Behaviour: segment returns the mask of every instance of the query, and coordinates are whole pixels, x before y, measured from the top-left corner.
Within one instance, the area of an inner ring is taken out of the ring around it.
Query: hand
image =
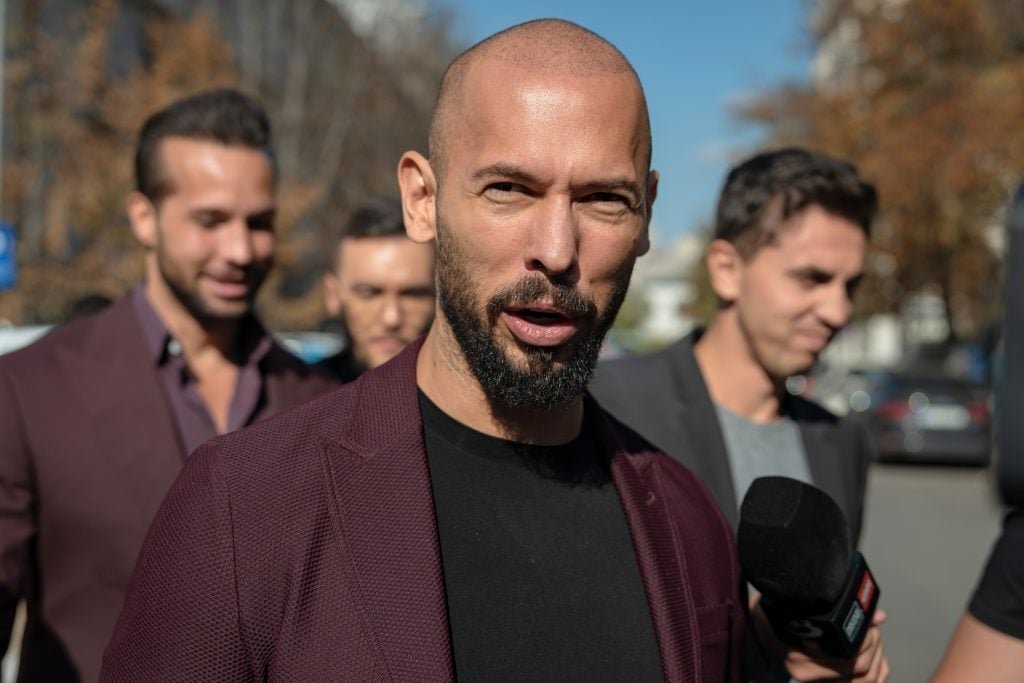
[[[817,681],[835,681],[863,683],[885,683],[890,677],[890,667],[885,656],[880,626],[886,619],[885,611],[877,610],[872,619],[872,624],[865,636],[860,650],[854,659],[841,659],[822,653],[809,641],[803,649],[798,649],[777,639],[756,598],[751,600],[752,605],[750,615],[758,642],[771,658],[784,664],[787,671],[793,679],[802,683]]]

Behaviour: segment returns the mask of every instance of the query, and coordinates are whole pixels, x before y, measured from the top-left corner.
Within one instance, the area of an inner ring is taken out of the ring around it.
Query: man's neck
[[[732,316],[719,312],[694,347],[694,353],[709,393],[713,402],[735,414],[755,422],[772,422],[779,416],[783,386],[775,382],[757,361]]]
[[[172,336],[181,346],[186,358],[193,358],[215,354],[230,360],[236,350],[240,320],[217,321],[216,323],[200,321],[186,309],[165,284],[154,282],[152,278],[147,278],[144,290],[147,299]]]
[[[500,438],[538,445],[558,445],[570,442],[579,434],[582,427],[583,401],[579,398],[563,406],[551,409],[512,408],[491,399],[476,379],[451,332],[435,322],[424,342],[417,360],[417,384],[430,400],[452,418],[477,431]]]

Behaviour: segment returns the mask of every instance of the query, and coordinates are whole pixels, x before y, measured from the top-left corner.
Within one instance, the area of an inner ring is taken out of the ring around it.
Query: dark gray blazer
[[[738,519],[738,507],[726,447],[717,415],[693,352],[693,345],[700,335],[698,331],[654,354],[622,358],[600,364],[590,390],[601,405],[620,420],[695,473],[705,484],[735,529]],[[859,540],[864,504],[867,470],[871,457],[870,442],[862,425],[850,419],[841,419],[813,402],[799,397],[787,397],[783,410],[799,424],[813,482],[836,500],[849,521],[853,542]]]

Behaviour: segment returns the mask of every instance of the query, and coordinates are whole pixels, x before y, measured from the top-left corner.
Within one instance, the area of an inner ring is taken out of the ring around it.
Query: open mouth
[[[567,322],[570,320],[569,316],[557,311],[532,309],[522,309],[512,312],[525,320],[534,324],[543,325],[555,324],[561,322]]]
[[[558,346],[568,341],[576,332],[578,328],[577,319],[559,310],[548,308],[526,308],[507,309],[501,315],[512,334],[522,343],[533,346],[549,347]]]

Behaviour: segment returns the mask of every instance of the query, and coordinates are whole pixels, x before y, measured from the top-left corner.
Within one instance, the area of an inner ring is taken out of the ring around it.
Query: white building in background
[[[630,287],[632,295],[640,299],[645,309],[644,316],[635,333],[645,344],[662,345],[680,338],[693,328],[694,320],[685,313],[685,307],[695,299],[697,293],[695,281],[705,244],[704,236],[689,233],[682,235],[666,247],[652,247],[651,251],[637,261]]]

